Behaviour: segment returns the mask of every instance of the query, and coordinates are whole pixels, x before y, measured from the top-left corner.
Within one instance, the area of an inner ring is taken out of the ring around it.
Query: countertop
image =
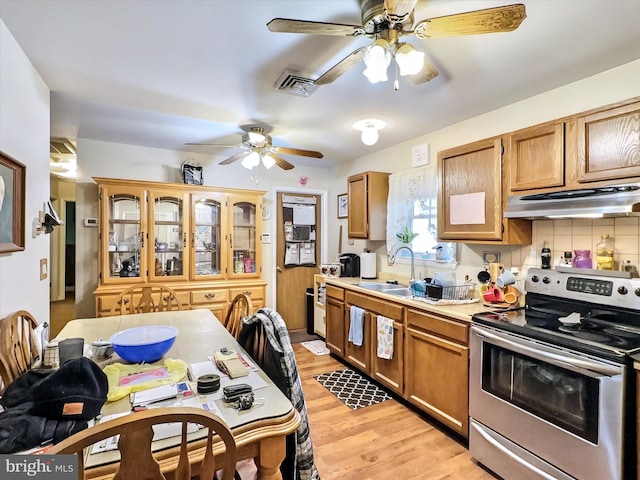
[[[361,282],[372,283],[384,283],[386,279],[366,280],[362,280],[357,277],[326,277],[326,284],[331,285],[386,300],[405,305],[409,307],[459,320],[470,322],[473,314],[492,310],[492,308],[487,306],[481,301],[475,303],[448,305],[435,305],[413,298],[405,298],[357,286]],[[407,282],[398,282],[406,286]]]

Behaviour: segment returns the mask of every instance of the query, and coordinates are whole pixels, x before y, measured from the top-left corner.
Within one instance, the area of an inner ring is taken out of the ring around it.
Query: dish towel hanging
[[[349,330],[348,341],[352,342],[355,346],[362,346],[363,340],[364,316],[364,309],[360,308],[356,306],[350,306],[350,326]]]
[[[377,319],[377,357],[385,359],[392,359],[393,355],[393,347],[394,327],[393,329],[394,320],[378,314]]]

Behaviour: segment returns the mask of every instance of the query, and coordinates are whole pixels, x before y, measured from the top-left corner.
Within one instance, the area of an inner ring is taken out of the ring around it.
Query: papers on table
[[[145,406],[152,403],[176,397],[178,393],[178,387],[176,383],[172,383],[132,393],[131,396],[131,403],[133,407]]]
[[[158,408],[172,406],[186,406],[200,408],[211,412],[223,419],[221,411],[214,402],[193,397],[188,399],[174,401],[169,403],[155,404],[148,408]],[[181,423],[166,423],[153,426],[154,435],[153,441],[161,440],[172,437],[181,435]],[[116,435],[93,445],[90,452],[92,454],[104,452],[117,449],[119,435]],[[107,415],[102,418],[101,423],[130,414],[130,412],[126,412],[112,415]],[[188,433],[196,432],[201,426],[189,423],[187,429]]]

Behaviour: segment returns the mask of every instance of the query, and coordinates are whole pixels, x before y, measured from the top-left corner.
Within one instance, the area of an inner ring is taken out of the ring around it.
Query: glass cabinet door
[[[222,278],[225,274],[224,267],[225,259],[223,253],[226,249],[224,245],[225,237],[223,216],[224,196],[213,194],[209,195],[192,195],[192,205],[191,271],[191,278],[195,279],[214,278]]]
[[[144,190],[135,188],[109,189],[105,188],[101,193],[103,221],[107,223],[102,232],[107,232],[106,238],[102,238],[103,246],[103,266],[102,270],[105,283],[130,282],[142,281],[146,271],[146,261],[144,253],[145,241],[143,227],[145,225]]]
[[[185,246],[188,230],[185,199],[187,195],[167,192],[154,191],[150,193],[149,205],[150,209],[149,216],[150,225],[149,232],[150,260],[149,276],[152,281],[187,280],[188,266]]]
[[[259,276],[259,271],[260,259],[257,258],[257,248],[256,248],[258,233],[257,215],[259,206],[254,199],[247,199],[240,197],[231,197],[230,202],[230,210],[231,236],[230,240],[231,248],[231,255],[229,269],[229,277]]]

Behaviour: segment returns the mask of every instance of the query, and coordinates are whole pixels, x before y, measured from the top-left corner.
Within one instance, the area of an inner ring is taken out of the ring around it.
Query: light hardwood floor
[[[441,431],[412,409],[395,400],[391,400],[354,411],[345,405],[315,380],[314,376],[347,367],[331,356],[316,356],[299,344],[295,344],[294,349],[307,405],[316,465],[323,480],[407,480],[411,479],[484,480],[496,480],[493,475],[475,463],[471,458],[466,447]]]

